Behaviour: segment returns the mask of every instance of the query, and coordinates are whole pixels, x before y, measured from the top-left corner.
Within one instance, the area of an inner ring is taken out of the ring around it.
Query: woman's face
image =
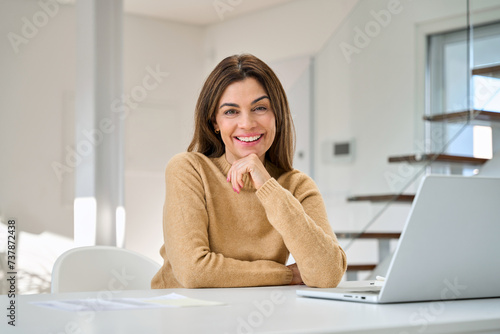
[[[235,161],[254,153],[264,162],[265,154],[272,144],[276,135],[275,116],[267,93],[257,80],[250,77],[241,81],[235,82],[228,86],[223,93],[219,102],[214,127],[216,130],[220,130],[221,137],[225,145],[226,157],[227,161],[232,164]]]

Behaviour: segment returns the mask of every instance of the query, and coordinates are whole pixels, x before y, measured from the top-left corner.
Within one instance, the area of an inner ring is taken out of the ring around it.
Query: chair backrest
[[[128,250],[116,247],[106,246],[88,246],[71,249],[62,254],[55,262],[52,273],[51,290],[52,293],[66,292],[97,291],[136,290],[150,289],[150,281],[159,269],[160,265],[152,260],[138,253]]]

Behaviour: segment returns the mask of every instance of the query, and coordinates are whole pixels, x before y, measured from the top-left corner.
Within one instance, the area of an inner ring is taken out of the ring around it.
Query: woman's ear
[[[212,124],[216,133],[220,131],[219,127],[214,119],[212,122]]]

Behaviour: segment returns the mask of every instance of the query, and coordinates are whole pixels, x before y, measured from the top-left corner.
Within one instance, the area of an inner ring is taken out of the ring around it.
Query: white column
[[[122,245],[122,240],[117,240],[117,224],[124,229],[123,188],[123,119],[113,106],[123,96],[122,55],[123,30],[122,25],[122,0],[77,0],[77,69],[75,121],[76,125],[75,150],[80,159],[75,172],[75,241],[77,245]]]

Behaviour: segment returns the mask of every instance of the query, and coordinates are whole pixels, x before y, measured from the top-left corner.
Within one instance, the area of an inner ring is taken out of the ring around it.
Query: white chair
[[[151,280],[161,266],[152,260],[138,253],[128,250],[116,247],[106,246],[89,246],[76,248],[67,251],[58,257],[53,267],[52,273],[51,290],[52,293],[67,292],[98,291],[137,290],[150,289]]]

